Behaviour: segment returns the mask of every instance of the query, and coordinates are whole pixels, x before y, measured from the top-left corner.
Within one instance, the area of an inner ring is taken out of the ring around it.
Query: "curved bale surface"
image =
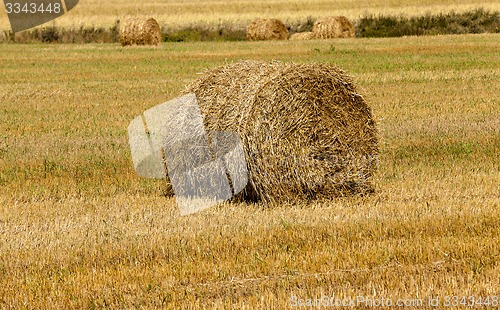
[[[244,198],[272,203],[289,202],[373,192],[372,177],[375,170],[378,151],[377,131],[372,117],[371,110],[357,90],[349,76],[339,68],[324,64],[294,64],[278,62],[244,61],[210,70],[186,89],[186,93],[194,93],[197,97],[207,131],[235,131],[241,136],[247,163],[249,182],[244,192]]]
[[[120,28],[120,42],[122,46],[133,45],[159,45],[161,41],[161,30],[159,25],[155,19],[152,18],[148,19],[130,19],[123,22]]]
[[[277,19],[255,19],[247,28],[247,39],[252,41],[265,40],[284,40],[288,39],[288,31],[284,23]]]
[[[315,37],[319,39],[344,38],[349,38],[355,36],[355,31],[354,27],[350,21],[346,17],[342,16],[336,16],[332,17],[324,17],[317,19],[313,26],[312,32],[313,32]]]
[[[299,32],[290,36],[289,40],[310,40],[315,38],[314,33],[312,32]]]

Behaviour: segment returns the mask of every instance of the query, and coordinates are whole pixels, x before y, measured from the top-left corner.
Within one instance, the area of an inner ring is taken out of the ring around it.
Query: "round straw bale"
[[[313,32],[299,32],[290,36],[290,40],[309,40],[314,39],[314,35]]]
[[[317,19],[313,26],[312,32],[313,32],[315,37],[319,39],[344,38],[354,37],[355,33],[354,27],[350,21],[346,17],[342,16],[335,16],[333,17],[324,17]]]
[[[160,44],[161,38],[161,32],[160,27],[156,20],[152,18],[146,19],[140,19],[136,18],[134,19],[130,19],[123,22],[120,28],[120,41],[122,46],[131,45],[156,45]]]
[[[247,39],[252,41],[263,40],[284,40],[288,39],[288,31],[285,25],[280,20],[276,19],[255,19],[247,28]]]
[[[197,97],[207,131],[231,131],[240,134],[246,157],[249,182],[243,194],[247,199],[264,201],[272,203],[342,196],[373,191],[372,177],[376,168],[376,160],[378,151],[377,132],[370,109],[348,75],[337,67],[325,64],[295,64],[278,62],[242,61],[208,71],[186,89],[186,93],[194,93]]]

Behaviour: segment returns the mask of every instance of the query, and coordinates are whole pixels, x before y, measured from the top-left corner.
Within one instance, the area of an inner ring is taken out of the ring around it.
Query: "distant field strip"
[[[325,1],[321,0],[291,1],[238,1],[234,0],[226,1],[152,1],[144,2],[136,0],[130,1],[123,0],[109,1],[90,0],[80,2],[77,7],[68,14],[48,24],[68,28],[77,28],[81,26],[94,26],[111,27],[116,20],[132,16],[137,17],[153,17],[158,20],[161,25],[173,28],[194,24],[205,23],[213,24],[229,22],[234,23],[247,23],[255,17],[278,18],[284,21],[291,22],[307,18],[308,16],[317,17],[329,15],[343,15],[353,20],[357,19],[362,16],[373,14],[394,15],[398,16],[402,14],[411,16],[453,11],[461,12],[477,8],[482,8],[495,11],[500,10],[500,3],[496,1],[480,1],[468,0],[460,1],[450,0],[422,1],[410,0],[398,1],[394,0],[388,1],[377,0],[373,1],[359,0],[348,1],[342,0]],[[0,29],[9,29],[8,23],[3,5],[0,10]]]

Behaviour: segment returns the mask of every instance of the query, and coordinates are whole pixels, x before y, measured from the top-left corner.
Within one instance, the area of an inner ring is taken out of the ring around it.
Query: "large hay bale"
[[[214,69],[207,72],[186,89],[186,93],[194,93],[197,97],[207,131],[232,131],[240,134],[247,160],[249,183],[244,192],[246,198],[274,203],[304,199],[329,198],[357,193],[367,193],[373,190],[371,179],[376,168],[377,144],[377,133],[370,109],[347,74],[335,66],[324,64],[294,64],[278,62],[244,61]]]
[[[285,25],[280,20],[276,19],[255,19],[247,28],[247,39],[252,41],[263,40],[284,40],[288,39],[288,31]]]
[[[342,16],[335,16],[333,17],[324,17],[317,19],[313,26],[312,32],[313,32],[315,37],[319,39],[344,38],[354,37],[355,33],[354,27],[350,21],[346,17]]]
[[[315,37],[313,32],[298,32],[300,33],[296,33],[290,36],[290,40],[310,40],[315,38]]]
[[[136,18],[134,19],[130,19],[123,22],[120,28],[120,41],[122,46],[131,45],[156,45],[160,44],[161,40],[161,30],[159,25],[156,20],[152,18],[146,19],[140,19]]]

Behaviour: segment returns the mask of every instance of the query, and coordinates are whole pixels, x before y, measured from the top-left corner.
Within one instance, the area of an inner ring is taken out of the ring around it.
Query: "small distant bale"
[[[342,38],[349,38],[355,36],[355,31],[354,27],[350,21],[346,17],[342,16],[336,16],[332,17],[326,17],[318,18],[314,24],[312,31],[314,34],[315,38],[321,39]]]
[[[147,19],[140,19],[137,18],[124,21],[120,29],[120,42],[122,46],[133,45],[159,45],[161,41],[161,31],[160,27],[158,23],[155,19],[151,18]]]
[[[369,193],[373,191],[372,181],[376,168],[378,149],[377,131],[371,110],[349,76],[342,70],[330,64],[298,64],[278,62],[244,61],[209,70],[186,89],[185,93],[195,93],[208,135],[214,132],[235,132],[240,135],[246,157],[249,182],[242,196],[248,200],[260,200],[271,203],[293,202]]]
[[[310,40],[315,38],[313,32],[298,32],[300,33],[296,33],[290,36],[290,40]]]
[[[288,39],[288,31],[284,23],[277,19],[255,19],[247,28],[247,39],[252,41],[265,40],[284,40]]]

